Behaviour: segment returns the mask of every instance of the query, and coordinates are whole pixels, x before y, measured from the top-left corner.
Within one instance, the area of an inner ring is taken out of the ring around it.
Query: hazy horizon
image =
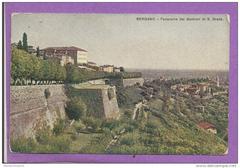
[[[29,45],[38,46],[42,49],[46,47],[61,46],[74,46],[82,48],[89,52],[89,60],[101,65],[106,64],[112,64],[116,66],[122,66],[129,69],[190,70],[229,70],[229,23],[227,15],[219,15],[173,14],[169,15],[163,14],[42,14],[13,14],[12,19],[12,31],[11,38],[12,42],[18,42],[22,37],[23,32],[27,32]],[[185,18],[221,18],[221,21],[175,21],[174,18]],[[141,17],[148,18],[155,18],[156,21],[136,20]],[[163,19],[174,19],[169,22]]]

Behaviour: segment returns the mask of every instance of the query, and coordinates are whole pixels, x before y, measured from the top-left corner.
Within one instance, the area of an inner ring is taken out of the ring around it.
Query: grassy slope
[[[108,150],[104,151],[108,144],[112,139],[112,133],[100,134],[96,137],[91,140],[90,145],[87,145],[82,152],[95,153],[110,153],[133,154],[211,154],[216,155],[223,154],[226,150],[226,143],[222,139],[217,136],[196,127],[196,121],[191,119],[195,119],[195,115],[199,115],[197,113],[191,114],[191,117],[188,116],[188,113],[184,115],[177,113],[170,112],[168,113],[162,112],[162,106],[163,102],[159,99],[155,99],[148,102],[149,105],[152,110],[149,114],[148,119],[140,119],[137,121],[132,121],[133,130],[128,131],[122,135],[117,143]],[[134,103],[132,102],[138,101],[139,97],[135,95],[140,93],[137,88],[128,88],[124,90],[124,96],[133,98],[127,102],[127,105],[122,107],[121,111],[123,112],[128,109],[133,109]],[[123,128],[129,125],[130,119],[123,115],[120,121],[120,126],[116,126],[111,132],[117,132],[114,130],[120,130],[120,127]],[[174,102],[171,102],[170,109],[174,109]],[[147,128],[148,123],[152,123],[153,127]],[[212,101],[206,102],[211,103]]]
[[[119,153],[156,154],[215,154],[213,155],[223,154],[226,150],[226,146],[223,140],[214,135],[196,127],[194,123],[187,118],[187,117],[172,113],[166,114],[160,110],[156,112],[158,114],[157,117],[153,115],[149,115],[148,122],[153,122],[156,127],[151,129],[156,129],[155,134],[145,130],[146,124],[143,128],[138,128],[131,133],[125,134],[122,138],[124,139],[125,135],[129,140],[134,143],[126,144],[121,144],[121,139],[119,142],[110,152],[115,153]],[[161,109],[161,105],[160,100],[155,100],[150,103],[150,106],[156,109]]]

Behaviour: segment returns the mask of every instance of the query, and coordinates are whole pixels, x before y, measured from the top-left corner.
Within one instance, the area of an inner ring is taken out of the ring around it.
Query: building
[[[219,76],[217,76],[216,79],[216,83],[217,87],[220,87],[220,83]]]
[[[74,59],[71,57],[67,55],[63,55],[60,60],[61,67],[62,66],[63,66],[69,63],[74,64]]]
[[[202,129],[206,130],[214,134],[218,134],[217,133],[216,127],[212,124],[207,122],[200,122],[199,124],[198,122],[198,127]]]
[[[112,65],[102,65],[104,66],[100,66],[100,71],[109,72],[114,72],[114,66]]]
[[[70,47],[50,47],[43,49],[44,53],[44,56],[47,58],[57,58],[61,59],[63,57],[61,56],[66,56],[66,55],[70,57],[74,60],[74,64],[77,65],[87,64],[88,62],[88,52],[86,50],[76,47],[72,46]]]
[[[33,54],[31,53],[36,53],[36,50],[32,47],[34,46],[28,46],[27,51],[28,49],[28,53]]]
[[[87,64],[90,66],[96,66],[98,65],[94,62],[87,61],[89,62]]]
[[[203,92],[207,92],[209,89],[209,85],[205,83],[199,83],[198,85],[200,90],[205,91]]]
[[[43,58],[44,56],[45,51],[43,50],[39,50],[39,56]]]
[[[121,68],[119,67],[114,67],[114,72],[121,72]]]

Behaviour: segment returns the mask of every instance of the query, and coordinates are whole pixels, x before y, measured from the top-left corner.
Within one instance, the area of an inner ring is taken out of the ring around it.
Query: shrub
[[[134,144],[134,143],[131,138],[125,137],[123,137],[120,142],[121,145],[129,145],[129,146]]]
[[[95,130],[99,128],[100,128],[101,124],[102,126],[102,121],[99,119],[91,117],[87,117],[83,119],[83,123],[88,127],[90,127]]]
[[[47,144],[49,141],[49,137],[51,136],[51,132],[49,127],[47,126],[45,127],[44,127],[40,129],[37,130],[36,133],[35,137],[36,141],[40,144]]]
[[[107,121],[103,122],[102,127],[107,128],[111,130],[117,127],[119,127],[120,123],[118,120],[105,120]]]
[[[148,121],[145,126],[144,130],[145,132],[150,134],[157,135],[159,134],[158,127],[158,123],[157,122],[149,121]]]
[[[49,98],[51,94],[49,88],[48,88],[44,90],[44,94],[46,99],[48,99]]]
[[[86,115],[87,106],[86,105],[79,97],[73,97],[68,103],[67,101],[66,112],[70,120],[71,119],[78,120]]]
[[[69,152],[70,150],[70,143],[69,145],[70,140],[69,138],[64,136],[60,136],[56,137],[52,136],[50,140],[49,145],[53,146],[52,147],[52,152]]]
[[[132,110],[128,110],[130,109],[124,111],[124,115],[128,118],[131,119],[133,114]]]
[[[53,134],[55,135],[59,135],[60,134],[64,131],[65,125],[65,121],[61,119],[59,120],[58,120],[54,126],[53,130]]]
[[[77,133],[78,132],[79,132],[85,128],[85,125],[80,121],[76,121],[77,122],[74,122],[73,127]]]
[[[32,152],[34,150],[36,146],[36,142],[33,141],[35,140],[28,138],[28,139],[21,137],[20,138],[13,140],[12,139],[10,143],[11,145],[11,150],[14,152]]]
[[[75,141],[77,139],[77,135],[76,134],[72,134],[71,136],[71,140]]]

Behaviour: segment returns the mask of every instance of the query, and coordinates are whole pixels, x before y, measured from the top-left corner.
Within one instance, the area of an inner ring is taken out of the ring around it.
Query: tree
[[[120,72],[125,72],[125,71],[124,67],[120,67]]]
[[[22,45],[22,41],[20,39],[17,45],[17,48],[20,49],[24,48],[23,47]]]
[[[69,119],[80,120],[78,119],[82,118],[86,116],[87,107],[85,103],[78,97],[74,97],[68,102],[67,103],[66,110],[67,116],[68,114]]]
[[[58,64],[56,68],[57,70],[55,76],[55,80],[58,81],[65,81],[66,77],[66,69]]]
[[[39,57],[40,55],[39,45],[36,49],[36,56]]]
[[[42,67],[41,69],[43,63],[41,62],[43,61],[38,58],[33,56],[31,56],[32,61],[31,59],[31,61],[34,66],[32,66],[31,82],[32,84],[32,80],[35,80],[35,85],[36,83],[36,82],[40,80],[41,78],[41,71]]]
[[[12,58],[11,71],[11,75],[14,81],[16,82],[17,79],[24,80],[30,79],[30,77],[32,73],[33,68],[32,67],[34,66],[31,60],[31,55],[30,55],[24,51],[17,49],[13,49],[12,52]]]
[[[27,39],[27,35],[24,31],[23,35],[22,46],[22,48],[26,51],[28,51],[28,44]]]
[[[80,75],[83,75],[83,73],[79,73],[79,71],[75,66],[71,64],[67,64],[66,67],[67,79],[66,79],[68,83],[78,83],[80,80]]]

